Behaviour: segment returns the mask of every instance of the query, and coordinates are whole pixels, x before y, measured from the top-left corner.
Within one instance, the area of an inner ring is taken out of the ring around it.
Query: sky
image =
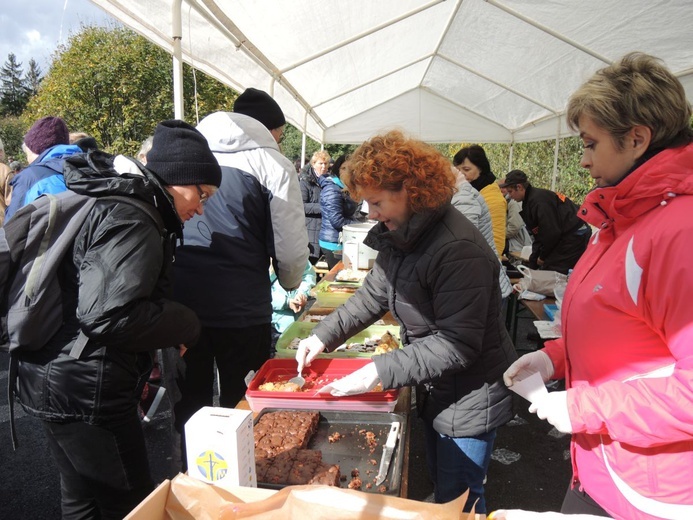
[[[5,65],[9,53],[14,53],[26,74],[30,59],[35,59],[45,76],[51,63],[51,56],[61,43],[66,43],[71,33],[78,32],[81,25],[107,25],[114,20],[102,10],[88,0],[32,0],[21,2],[9,0],[4,0],[0,13],[0,65]]]

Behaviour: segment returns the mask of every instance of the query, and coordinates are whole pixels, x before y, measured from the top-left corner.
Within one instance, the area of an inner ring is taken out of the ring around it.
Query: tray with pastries
[[[399,338],[399,327],[395,325],[372,325],[354,336],[341,345],[333,352],[320,354],[319,358],[345,358],[362,357],[369,358],[374,355],[380,354],[402,347]],[[291,324],[279,338],[276,345],[276,358],[294,358],[300,340],[307,338],[318,323],[311,321],[298,321]]]
[[[364,492],[399,496],[404,453],[407,417],[403,414],[387,413],[331,411],[308,411],[291,409],[273,408],[263,410],[254,420],[255,459],[259,487],[278,489],[287,485],[320,484],[360,490]],[[374,485],[384,445],[392,422],[401,422],[400,438],[396,445],[387,479],[379,486]]]

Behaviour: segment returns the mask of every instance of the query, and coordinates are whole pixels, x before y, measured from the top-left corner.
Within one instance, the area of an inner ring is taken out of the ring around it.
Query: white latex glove
[[[513,509],[511,510],[499,510],[495,511],[486,518],[489,520],[593,520],[604,519],[601,517],[586,514],[568,515],[556,512],[542,512],[528,511],[517,509]]]
[[[331,383],[322,389],[321,392],[329,390],[332,395],[340,397],[365,393],[373,389],[379,381],[379,378],[375,364],[372,361],[351,374]]]
[[[549,381],[554,373],[554,366],[549,356],[542,351],[537,351],[524,355],[517,360],[503,373],[503,379],[507,387],[511,387],[514,381],[520,381],[532,374],[532,373],[539,372],[544,382]]]
[[[550,392],[543,398],[532,404],[528,410],[532,413],[536,413],[539,418],[546,420],[558,430],[564,433],[572,433],[572,427],[568,410],[567,399],[567,391],[560,391],[558,392]]]
[[[325,345],[316,335],[312,335],[307,338],[300,341],[297,352],[295,357],[298,363],[298,370],[300,374],[304,367],[310,366],[313,359],[322,352],[324,351]]]

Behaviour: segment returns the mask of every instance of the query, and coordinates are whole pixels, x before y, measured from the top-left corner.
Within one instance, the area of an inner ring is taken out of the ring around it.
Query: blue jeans
[[[446,503],[459,497],[465,490],[469,489],[468,499],[463,510],[468,512],[477,500],[474,512],[484,514],[486,510],[483,485],[490,460],[496,433],[495,429],[487,433],[472,437],[451,437],[436,432],[430,424],[426,423],[425,427],[428,468],[434,485],[435,502],[440,503]]]

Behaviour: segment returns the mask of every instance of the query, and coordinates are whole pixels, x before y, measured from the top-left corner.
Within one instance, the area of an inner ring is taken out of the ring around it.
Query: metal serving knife
[[[379,470],[375,483],[376,486],[381,485],[385,480],[387,476],[392,458],[399,435],[401,424],[400,422],[393,422],[385,444],[383,448]]]

